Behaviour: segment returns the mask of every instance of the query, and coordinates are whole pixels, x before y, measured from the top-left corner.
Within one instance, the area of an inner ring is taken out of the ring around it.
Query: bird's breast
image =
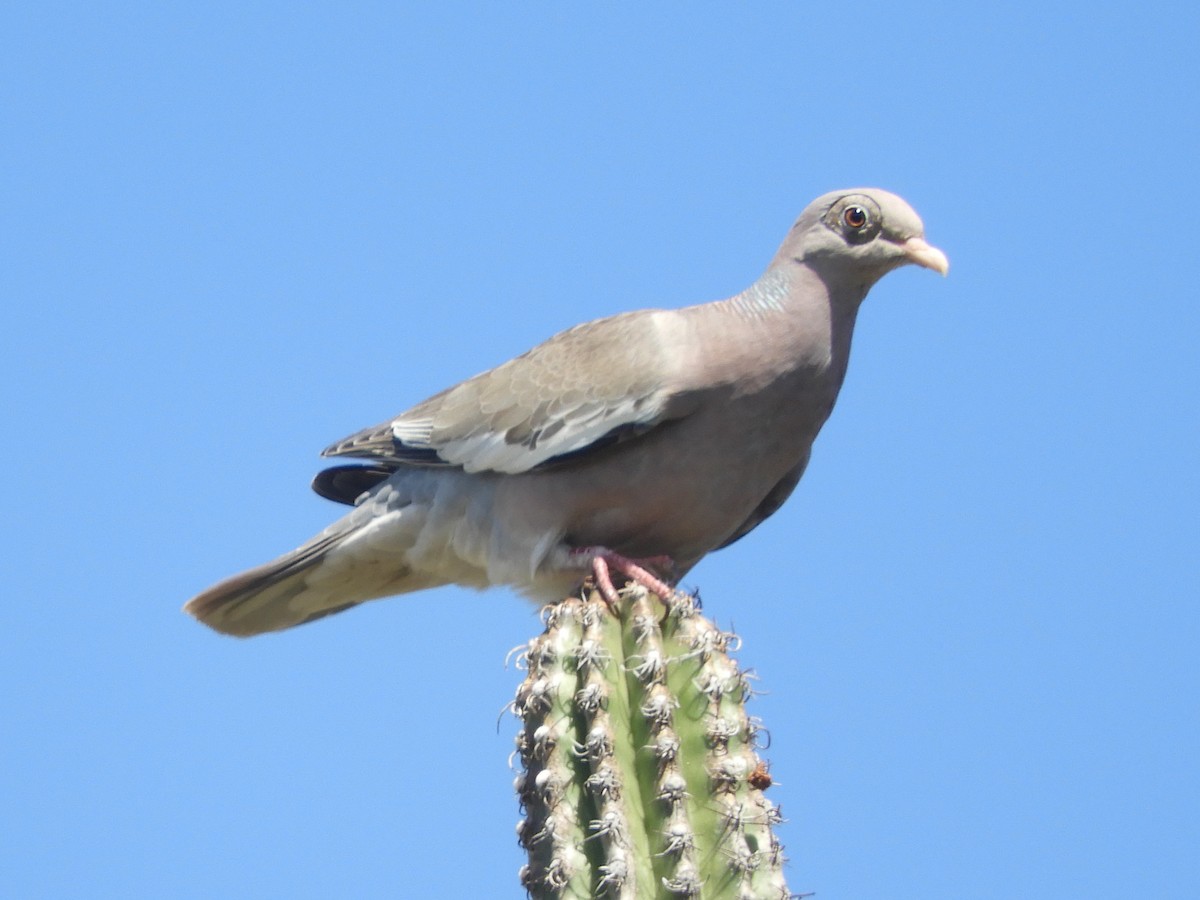
[[[778,382],[751,395],[735,396],[731,388],[709,398],[689,417],[660,425],[647,434],[562,467],[506,480],[497,490],[498,520],[517,519],[533,530],[558,530],[564,542],[573,546],[603,545],[633,556],[669,555],[678,560],[693,562],[722,543],[742,525],[779,481],[806,459],[815,436],[827,416],[831,403],[830,388],[817,377],[808,377],[788,386]]]

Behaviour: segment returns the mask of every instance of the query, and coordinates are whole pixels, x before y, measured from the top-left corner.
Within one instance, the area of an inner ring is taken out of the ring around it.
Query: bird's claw
[[[652,573],[646,566],[669,570],[674,568],[674,563],[669,556],[658,556],[633,560],[604,547],[577,548],[576,553],[589,556],[593,582],[611,610],[615,610],[619,597],[612,576],[614,570],[627,581],[638,584],[665,601],[676,593],[673,587]]]

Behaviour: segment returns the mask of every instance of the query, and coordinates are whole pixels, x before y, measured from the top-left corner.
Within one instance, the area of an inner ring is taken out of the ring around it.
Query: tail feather
[[[423,580],[414,578],[412,571],[394,559],[391,566],[361,566],[354,552],[341,552],[350,538],[361,535],[359,530],[329,530],[299,548],[277,559],[227,579],[201,593],[185,604],[184,611],[215,630],[225,634],[244,637],[290,628],[342,611],[370,600],[426,586]]]
[[[402,479],[382,481],[357,498],[353,509],[305,544],[275,560],[225,580],[188,601],[183,610],[225,635],[248,636],[290,628],[371,600],[451,583],[482,587],[488,584],[488,543],[491,531],[490,506],[479,501],[481,489],[465,490],[466,483],[452,473],[415,470]],[[480,507],[472,515],[468,500]]]

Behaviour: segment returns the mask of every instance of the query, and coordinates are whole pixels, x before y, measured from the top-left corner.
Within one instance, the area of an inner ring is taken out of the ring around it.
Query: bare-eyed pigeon
[[[301,547],[275,560],[219,583],[191,600],[184,609],[219,632],[244,636],[289,628],[370,600],[451,583],[476,588],[506,584],[539,601],[564,597],[590,573],[608,590],[610,569],[660,590],[666,587],[649,569],[675,580],[709,553],[743,537],[779,508],[797,484],[809,459],[811,445],[832,409],[845,375],[856,313],[870,286],[891,270],[910,262],[946,274],[948,258],[924,239],[922,221],[902,198],[880,189],[854,189],[824,194],[804,210],[761,278],[734,298],[677,309],[627,312],[576,326],[506,363],[435,395],[395,418],[335,443],[323,455],[366,458],[370,463],[329,468],[313,480],[316,492],[354,508]]]

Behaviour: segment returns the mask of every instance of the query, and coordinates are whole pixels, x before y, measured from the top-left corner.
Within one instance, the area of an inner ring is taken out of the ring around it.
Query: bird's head
[[[849,280],[867,288],[887,272],[906,264],[913,263],[946,275],[950,266],[945,254],[925,240],[923,223],[911,206],[897,195],[878,188],[856,188],[827,193],[811,203],[798,218],[772,263],[772,267],[790,263],[805,265],[821,274]]]

